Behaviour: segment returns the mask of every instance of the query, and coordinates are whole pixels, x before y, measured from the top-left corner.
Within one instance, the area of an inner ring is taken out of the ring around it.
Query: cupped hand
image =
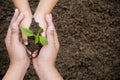
[[[30,15],[25,15],[23,20],[21,21],[20,26],[22,28],[29,28],[31,26],[32,20],[32,15],[28,14]],[[22,34],[22,40],[25,45],[28,45],[28,39],[26,35]]]
[[[13,17],[9,26],[7,34],[5,41],[8,52],[10,59],[10,65],[18,65],[23,66],[21,65],[29,66],[29,62],[30,63],[28,55],[27,55],[25,46],[21,43],[19,36],[19,27],[18,27],[23,19],[24,17],[24,15],[17,10],[19,9],[16,9]]]
[[[37,13],[35,13],[34,16],[35,23],[36,21],[39,25],[39,27],[43,28],[44,32],[43,31],[42,36],[45,36],[46,38],[46,34],[47,24],[45,18],[45,14],[41,12]]]
[[[47,46],[43,46],[39,52],[39,53],[38,57],[34,58],[33,58],[32,62],[33,60],[33,64],[35,69],[38,74],[39,72],[39,70],[41,66],[53,66],[54,68],[55,62],[59,48],[59,43],[56,31],[54,25],[52,21],[52,18],[51,13],[50,15],[46,15],[46,20],[48,25],[47,32],[48,45]],[[34,57],[36,55],[37,51],[33,53],[32,56]]]

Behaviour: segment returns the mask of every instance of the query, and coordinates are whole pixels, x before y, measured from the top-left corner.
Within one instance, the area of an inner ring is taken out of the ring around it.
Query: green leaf
[[[35,43],[37,44],[39,41],[39,36],[35,36]]]
[[[37,35],[41,35],[41,34],[43,31],[43,29],[39,29]]]
[[[47,38],[43,37],[44,36],[39,36],[41,44],[44,45],[48,45],[48,41]]]
[[[34,36],[34,33],[29,29],[25,28],[21,28],[21,31],[24,35],[29,36]]]

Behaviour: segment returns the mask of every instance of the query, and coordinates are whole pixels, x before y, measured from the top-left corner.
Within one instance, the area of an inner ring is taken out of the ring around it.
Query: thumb
[[[47,34],[48,44],[53,45],[54,43],[54,33],[53,26],[49,26],[47,30]]]
[[[22,13],[21,12],[15,21],[14,23],[13,21],[12,28],[12,32],[11,30],[12,33],[11,35],[12,39],[13,44],[14,43],[18,41],[19,41],[19,27],[18,26],[24,17]]]
[[[11,32],[12,32],[11,36],[11,40],[14,44],[15,43],[19,41],[19,30],[18,25],[14,24],[12,26]]]
[[[51,14],[47,14],[49,15],[46,15],[46,20],[48,25],[47,34],[48,44],[53,45],[54,43],[54,26],[52,21],[52,17]]]

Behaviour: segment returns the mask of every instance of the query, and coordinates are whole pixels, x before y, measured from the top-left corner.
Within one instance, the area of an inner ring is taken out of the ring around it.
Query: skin
[[[57,2],[59,0],[40,0],[40,1],[34,14],[35,15],[32,15],[31,10],[29,5],[28,0],[13,0],[13,2],[17,9],[18,8],[20,11],[21,12],[25,15],[25,17],[21,23],[20,26],[23,27],[29,28],[31,24],[32,20],[32,16],[34,18],[37,23],[39,23],[39,27],[42,27],[44,30],[43,34],[41,35],[46,36],[45,32],[46,34],[47,24],[45,19],[45,15],[50,13],[53,8]],[[28,38],[24,35],[22,35],[22,38],[25,45],[27,45],[28,44],[27,39]]]
[[[51,14],[50,13],[58,1],[59,0],[40,0],[40,1],[35,12],[33,16],[36,22],[38,22],[40,27],[42,27],[44,30],[43,34],[41,35],[46,36],[45,32],[46,34],[47,24],[45,18],[46,13],[47,14]]]
[[[48,45],[43,47],[42,48],[39,53],[38,57],[32,60],[33,62],[34,67],[40,79],[41,80],[63,80],[63,79],[55,67],[55,63],[59,48],[59,43],[56,31],[54,25],[52,21],[52,17],[51,15],[47,15],[46,18],[47,24],[48,22],[47,37],[48,41]],[[36,53],[35,51],[34,54],[32,56],[34,57]]]
[[[24,18],[23,14],[18,11],[18,8],[17,10],[16,8],[15,13],[11,21],[7,34],[5,41],[9,56],[10,56],[10,65],[3,79],[4,80],[23,80],[25,74],[30,64],[30,60],[26,52],[27,51],[28,51],[25,46],[24,46],[20,40],[19,35],[19,28],[18,26]],[[52,21],[52,16],[47,14],[46,19],[48,26],[47,31],[46,35],[47,33],[48,44],[47,46],[43,46],[39,53],[40,53],[38,57],[37,58],[33,58],[32,60],[35,71],[36,70],[38,77],[39,75],[40,80],[63,80],[63,79],[55,67],[55,61],[58,53],[59,47],[59,43],[56,31],[54,25]],[[34,57],[35,56],[37,52],[34,52],[32,56]]]
[[[16,8],[20,10],[19,11],[23,13],[24,17],[25,18],[21,21],[20,26],[20,27],[29,28],[31,24],[32,20],[32,13],[29,5],[28,0],[12,0]],[[28,44],[27,39],[27,37],[23,34],[22,33],[22,38],[25,45],[27,45]]]
[[[20,22],[21,22],[24,17],[23,14],[18,11],[18,9],[16,9],[13,17],[9,26],[7,34],[5,41],[8,52],[10,59],[10,63],[9,68],[3,79],[4,80],[10,80],[8,79],[15,80],[23,80],[24,74],[25,76],[26,71],[29,66],[30,62],[28,55],[27,55],[25,46],[20,42],[19,37],[19,28],[18,26]]]

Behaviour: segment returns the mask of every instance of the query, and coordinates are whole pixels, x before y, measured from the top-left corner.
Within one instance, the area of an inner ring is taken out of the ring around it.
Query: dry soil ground
[[[57,31],[59,36],[59,40],[61,45],[59,52],[59,54],[57,60],[56,65],[59,71],[65,80],[120,80],[120,0],[59,0],[58,4],[55,7],[52,12]],[[1,79],[4,75],[7,69],[9,64],[9,60],[7,52],[5,45],[4,40],[8,26],[14,11],[14,6],[11,0],[0,0],[0,77]],[[30,66],[24,80],[36,80],[38,79],[34,71],[32,66]],[[30,4],[31,6],[33,12],[38,3],[38,0],[30,0]]]

